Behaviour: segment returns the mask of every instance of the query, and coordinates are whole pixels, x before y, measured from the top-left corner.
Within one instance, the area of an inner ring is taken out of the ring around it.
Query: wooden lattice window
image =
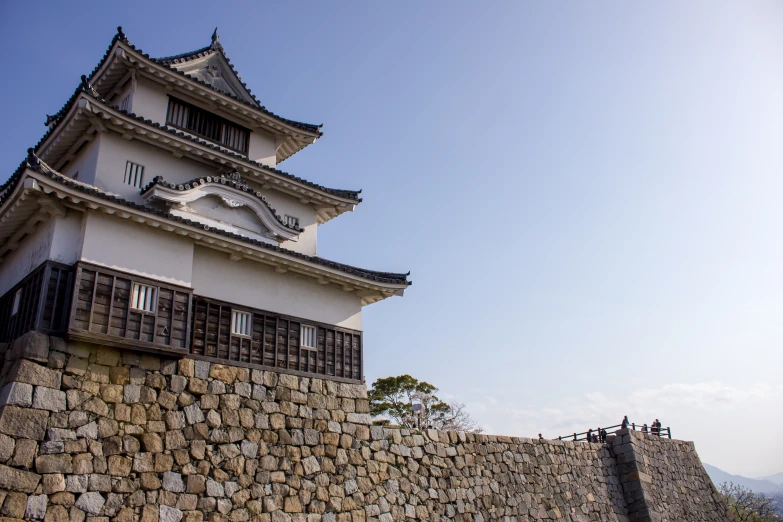
[[[316,348],[316,328],[313,326],[302,324],[301,327],[301,337],[300,335],[301,345],[303,348],[314,349]]]
[[[133,186],[137,188],[142,188],[143,182],[144,166],[134,163],[130,161],[127,161],[125,170],[124,179],[124,183]]]
[[[156,288],[152,286],[134,282],[131,303],[131,307],[138,310],[149,312],[155,312],[156,296]]]
[[[166,124],[187,131],[193,134],[210,140],[243,154],[247,153],[248,145],[249,130],[210,112],[173,97],[169,99]]]
[[[250,336],[251,324],[251,315],[250,313],[234,310],[232,313],[232,334],[246,336]]]

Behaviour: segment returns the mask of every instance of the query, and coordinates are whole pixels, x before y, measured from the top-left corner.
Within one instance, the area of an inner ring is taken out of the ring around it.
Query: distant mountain
[[[781,472],[770,476],[764,477],[760,477],[759,480],[765,480],[773,483],[779,485],[783,486],[783,472]]]
[[[704,467],[716,487],[725,482],[732,482],[752,490],[757,493],[774,494],[779,494],[783,493],[783,485],[779,482],[774,482],[774,480],[779,480],[783,481],[783,473],[779,473],[763,479],[753,479],[737,475],[730,474],[708,464],[704,463]]]

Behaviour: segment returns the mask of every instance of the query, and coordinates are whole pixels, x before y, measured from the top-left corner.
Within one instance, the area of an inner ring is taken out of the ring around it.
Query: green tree
[[[776,522],[781,520],[774,512],[774,505],[772,499],[762,494],[756,493],[746,487],[729,482],[725,482],[718,487],[720,493],[726,502],[730,510],[740,522]]]
[[[411,428],[432,428],[444,430],[465,431],[476,432],[480,431],[465,409],[465,405],[460,403],[447,403],[439,399],[435,394],[438,390],[435,386],[424,381],[420,381],[409,375],[402,375],[379,379],[374,382],[369,392],[371,415],[376,416],[385,416],[390,418],[402,427]]]

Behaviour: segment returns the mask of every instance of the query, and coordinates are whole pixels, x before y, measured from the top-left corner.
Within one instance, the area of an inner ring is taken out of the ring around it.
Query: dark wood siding
[[[193,329],[190,352],[195,355],[249,364],[285,372],[359,382],[363,380],[363,367],[362,336],[361,332],[259,310],[243,307],[194,295]],[[231,330],[231,315],[233,310],[251,313],[251,327],[249,336],[233,334]],[[301,324],[316,327],[316,347],[312,349],[302,347],[300,342]]]
[[[66,329],[72,289],[74,268],[51,261],[46,261],[0,298],[0,342],[10,342],[29,331],[36,330],[49,334],[63,334]],[[21,290],[17,313],[13,313],[13,307],[16,294]]]
[[[193,105],[173,97],[169,97],[166,124],[180,129],[215,142],[225,147],[243,154],[247,154],[249,135],[250,131],[246,128]]]
[[[95,340],[116,345],[136,345],[183,352],[187,350],[190,318],[190,306],[192,295],[189,289],[164,284],[160,282],[95,266],[80,264],[76,272],[76,289],[74,294],[69,332],[72,337],[87,340]],[[134,282],[155,288],[155,302],[154,311],[145,311],[133,308],[131,304]]]

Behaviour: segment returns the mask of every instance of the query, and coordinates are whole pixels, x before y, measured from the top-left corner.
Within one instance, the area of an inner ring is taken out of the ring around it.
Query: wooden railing
[[[588,433],[597,436],[599,442],[602,442],[600,433],[601,429],[606,430],[608,436],[623,428],[622,424],[600,428],[570,435],[560,436],[556,439],[566,441],[588,441]],[[646,433],[657,436],[671,438],[671,427],[661,427],[654,430],[647,425],[645,432],[645,426],[639,426],[634,423],[631,423],[626,426],[629,429]]]
[[[32,329],[48,334],[61,334],[66,332],[73,287],[74,267],[51,261],[46,261],[38,267],[0,298],[0,342],[10,342]]]

